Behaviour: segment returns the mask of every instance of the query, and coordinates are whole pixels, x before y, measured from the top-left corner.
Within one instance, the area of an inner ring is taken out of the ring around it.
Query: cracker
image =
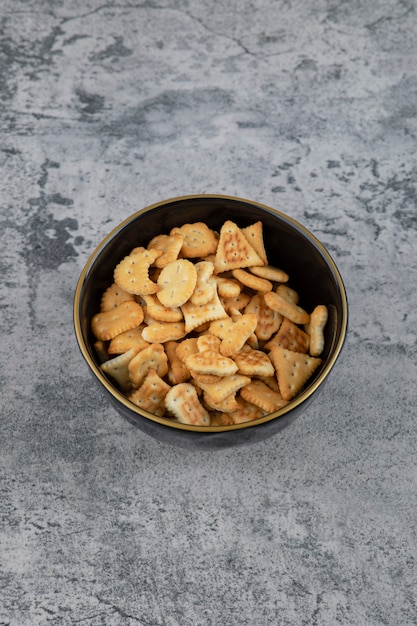
[[[217,382],[223,377],[211,374],[205,374],[194,371],[191,371],[191,379],[197,383],[208,383],[206,384]]]
[[[195,305],[190,301],[185,303],[181,308],[184,317],[186,332],[189,333],[207,323],[216,320],[226,318],[228,316],[219,298],[216,289],[213,298],[211,301],[203,305]]]
[[[225,310],[229,313],[233,309],[241,310],[245,308],[251,300],[251,296],[247,293],[241,292],[238,296],[232,297],[222,298],[221,301],[223,305]]]
[[[306,383],[323,361],[318,357],[313,357],[306,354],[294,352],[278,346],[273,346],[270,355],[271,361],[273,362],[277,375],[280,392],[283,398],[288,401],[293,399],[303,388]]]
[[[286,283],[289,279],[289,275],[287,273],[280,269],[270,265],[260,266],[261,267],[254,266],[248,269],[255,275],[270,281],[282,283]]]
[[[149,295],[143,296],[143,300],[149,317],[157,321],[166,322],[178,322],[183,320],[183,316],[180,307],[167,307],[162,304],[159,300],[155,294]]]
[[[169,341],[164,344],[165,351],[168,358],[168,371],[167,376],[169,381],[172,385],[187,381],[191,375],[189,370],[184,361],[180,359],[177,353],[178,341]]]
[[[121,391],[125,393],[131,389],[131,384],[128,367],[130,362],[135,355],[134,351],[132,350],[111,359],[101,364],[100,369],[107,375],[115,380]]]
[[[210,426],[229,426],[234,424],[231,414],[218,411],[209,410],[210,418]]]
[[[214,264],[208,261],[201,261],[195,264],[195,268],[197,271],[197,278],[195,287],[190,299],[192,304],[197,305],[202,305],[206,304],[212,300],[215,294],[216,288],[216,283],[214,280],[210,280],[214,270]]]
[[[232,356],[238,352],[243,346],[251,335],[255,330],[257,322],[257,318],[254,312],[242,315],[235,320],[229,318],[215,321],[210,324],[209,331],[213,334],[221,339],[220,352],[225,356]]]
[[[297,291],[285,284],[281,284],[276,287],[275,292],[283,298],[290,302],[291,302],[297,305],[299,301],[299,295]]]
[[[183,235],[184,239],[180,254],[185,258],[194,258],[203,257],[215,253],[217,248],[217,237],[213,230],[208,227],[204,222],[196,222],[189,224],[184,224],[183,226],[173,228],[170,232],[171,235],[180,233],[179,234]]]
[[[273,285],[270,281],[255,275],[249,272],[239,268],[232,270],[232,274],[240,283],[246,287],[255,291],[264,292],[272,291]]]
[[[222,355],[218,352],[213,350],[204,350],[204,351],[189,355],[185,360],[185,363],[190,370],[190,371],[202,374],[208,374],[222,377],[231,375],[237,372],[238,368],[235,362],[231,359]]]
[[[176,349],[176,353],[178,357],[185,363],[185,359],[186,359],[188,355],[198,352],[198,341],[197,337],[191,337],[179,342]]]
[[[227,220],[221,228],[219,242],[217,248],[214,267],[217,273],[238,268],[242,268],[254,265],[263,265],[263,261],[246,238],[240,229],[234,222]]]
[[[182,247],[184,239],[183,234],[178,233],[170,235],[161,234],[154,237],[149,243],[147,247],[149,249],[155,249],[160,251],[161,255],[155,260],[154,264],[156,268],[163,268],[169,263],[177,259]]]
[[[173,386],[168,392],[165,397],[165,406],[177,419],[181,423],[199,426],[208,426],[210,423],[210,417],[208,412],[200,402],[195,387],[190,383],[185,382]]]
[[[168,341],[177,341],[185,337],[186,334],[184,322],[162,322],[154,321],[143,329],[142,334],[143,338],[150,343],[158,343],[163,344]]]
[[[236,410],[229,414],[233,424],[239,424],[258,419],[264,416],[265,412],[259,407],[243,399],[242,397],[238,396],[236,400],[238,406]]]
[[[241,390],[240,394],[242,398],[248,402],[257,406],[268,414],[276,411],[282,408],[288,404],[288,401],[283,398],[281,394],[270,389],[264,382],[255,379],[253,380]]]
[[[234,361],[237,366],[239,375],[240,374],[251,377],[264,377],[273,376],[275,373],[274,367],[266,353],[260,350],[256,350],[245,344],[238,353],[234,355]]]
[[[168,360],[162,344],[151,344],[151,345],[139,352],[130,362],[128,367],[130,379],[134,388],[140,387],[150,370],[154,369],[158,375],[162,378],[168,373]]]
[[[197,338],[197,342],[198,352],[202,352],[206,350],[213,350],[219,352],[221,341],[218,337],[209,333],[202,334]]]
[[[314,309],[310,316],[309,330],[310,340],[310,344],[309,351],[311,356],[317,357],[322,353],[325,344],[324,331],[328,318],[328,308],[324,305],[317,305]]]
[[[124,302],[134,300],[134,295],[129,293],[116,284],[114,282],[103,294],[101,300],[100,311],[105,312],[111,310],[115,308]]]
[[[143,311],[141,306],[137,303],[133,301],[127,301],[108,311],[101,312],[93,316],[91,323],[91,328],[94,335],[97,339],[104,341],[109,341],[121,333],[139,326],[143,320]]]
[[[215,275],[214,278],[217,284],[217,288],[219,296],[223,298],[233,298],[238,297],[242,289],[241,284],[235,279],[222,276]]]
[[[259,221],[247,227],[240,229],[247,240],[255,250],[259,256],[262,260],[262,265],[267,265],[268,263],[267,255],[264,244],[263,231],[263,226],[262,221]]]
[[[162,269],[157,282],[159,289],[157,296],[159,300],[164,306],[172,308],[180,307],[189,299],[193,292],[197,281],[197,271],[193,263],[186,259],[179,259],[168,264]]]
[[[199,385],[204,392],[208,394],[216,402],[220,402],[231,394],[235,393],[240,389],[251,382],[250,378],[239,374],[235,374],[223,378],[218,382],[209,384],[199,383]]]
[[[132,392],[128,397],[130,401],[140,408],[154,415],[161,417],[165,414],[165,397],[171,386],[166,383],[157,373],[154,369],[150,369],[143,382],[140,388]]]
[[[257,323],[255,333],[257,338],[262,341],[267,341],[279,328],[283,319],[282,315],[276,311],[273,311],[266,303],[262,293],[257,293],[252,298],[244,310],[245,313],[255,313],[257,317]]]
[[[264,349],[271,350],[273,346],[277,345],[286,349],[302,353],[307,353],[309,349],[310,339],[309,335],[287,318],[283,318],[283,321],[278,331],[272,339],[264,345]]]
[[[121,354],[130,350],[133,350],[135,354],[136,354],[143,349],[149,346],[148,342],[143,339],[142,332],[145,325],[141,325],[133,329],[123,332],[118,335],[111,340],[108,349],[108,354]]]
[[[305,324],[309,322],[310,316],[306,311],[299,306],[287,300],[275,292],[267,292],[264,296],[267,306],[276,311],[296,324]]]
[[[160,287],[149,278],[149,268],[156,259],[161,255],[161,251],[155,249],[151,250],[147,250],[142,247],[137,247],[116,266],[114,272],[114,282],[127,292],[137,295],[146,295],[156,293]]]
[[[218,411],[224,413],[230,413],[237,410],[239,407],[236,400],[236,395],[237,394],[233,393],[227,396],[223,399],[219,401],[215,400],[209,393],[204,393],[203,398],[205,404],[209,410],[213,410]]]

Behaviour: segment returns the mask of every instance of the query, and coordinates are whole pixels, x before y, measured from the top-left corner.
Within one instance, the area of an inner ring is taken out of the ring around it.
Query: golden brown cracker
[[[309,322],[310,317],[308,313],[298,305],[295,304],[287,300],[275,292],[268,292],[264,294],[265,302],[271,309],[276,311],[296,324],[305,324]]]
[[[209,384],[199,383],[199,385],[204,392],[210,395],[210,396],[214,401],[219,402],[223,400],[229,395],[235,393],[240,389],[251,382],[251,378],[237,374],[236,374],[222,378],[219,382]]]
[[[183,316],[180,307],[167,307],[162,304],[159,300],[155,294],[149,295],[143,296],[143,300],[145,304],[147,312],[149,317],[157,321],[164,322],[179,322],[183,320]]]
[[[194,264],[186,259],[179,259],[169,263],[162,269],[157,282],[159,289],[157,293],[157,297],[164,306],[172,308],[181,307],[191,296],[195,287],[197,279],[197,271]]]
[[[165,406],[177,419],[181,423],[197,426],[208,426],[210,423],[210,417],[208,412],[200,402],[195,387],[190,383],[185,382],[173,386],[168,392],[165,397]]]
[[[197,305],[205,305],[213,299],[217,287],[215,281],[211,279],[214,269],[213,263],[206,261],[201,261],[194,264],[197,271],[197,278],[195,287],[190,299],[192,304]]]
[[[276,411],[282,408],[288,404],[287,400],[284,399],[281,394],[269,388],[264,382],[255,379],[253,380],[241,390],[240,394],[242,398],[248,402],[257,406],[268,414]]]
[[[149,249],[155,249],[160,251],[162,254],[155,259],[154,264],[156,268],[162,268],[169,263],[177,259],[182,247],[184,239],[183,235],[179,233],[171,235],[160,234],[151,239],[147,247]]]
[[[143,320],[143,311],[141,306],[137,303],[133,301],[128,301],[122,303],[118,306],[108,311],[101,312],[93,316],[91,323],[91,328],[95,337],[103,341],[109,341],[121,333],[139,326]]]
[[[241,284],[250,289],[254,291],[263,292],[267,292],[272,290],[273,285],[270,281],[255,275],[249,272],[239,268],[240,269],[233,269],[232,272],[233,277],[237,279]]]
[[[162,344],[151,344],[133,357],[128,366],[130,379],[134,388],[138,388],[142,384],[144,379],[151,369],[154,369],[158,375],[162,378],[168,373],[168,359]]]
[[[156,293],[160,287],[149,278],[149,268],[156,259],[160,256],[161,252],[155,249],[151,250],[147,250],[142,247],[137,247],[116,266],[114,272],[114,282],[127,292],[137,295],[146,295]]]
[[[195,305],[189,301],[184,304],[181,308],[184,317],[186,332],[189,333],[205,324],[214,320],[222,319],[228,317],[228,316],[219,298],[216,289],[213,298],[211,301],[203,305]]]
[[[220,352],[225,356],[231,357],[240,350],[254,331],[257,323],[257,316],[253,313],[240,315],[235,321],[231,318],[224,319],[215,321],[210,324],[209,331],[213,334],[221,339]]]
[[[187,381],[191,375],[189,370],[184,361],[179,358],[177,354],[177,348],[179,344],[177,341],[169,341],[164,344],[165,351],[168,358],[168,369],[167,378],[172,385]]]
[[[280,393],[285,400],[292,400],[303,388],[306,383],[323,361],[318,357],[313,357],[306,354],[294,352],[278,346],[273,346],[270,353],[270,357],[276,370]]]
[[[199,258],[215,253],[217,248],[217,237],[213,230],[208,227],[204,222],[196,222],[194,223],[184,224],[183,226],[173,228],[170,233],[171,235],[180,233],[184,238],[183,244],[181,250],[181,255],[185,258]]]
[[[245,313],[255,313],[257,317],[257,323],[255,331],[256,337],[263,342],[269,340],[274,333],[276,333],[281,324],[283,319],[282,315],[268,307],[262,293],[257,293],[252,298],[244,310]]]
[[[221,377],[232,375],[237,372],[238,367],[232,359],[224,356],[218,352],[213,350],[204,350],[204,351],[189,355],[185,360],[185,363],[190,370],[190,371],[202,374],[208,374]]]
[[[229,414],[233,424],[239,424],[244,423],[249,421],[253,421],[262,417],[266,414],[261,408],[245,400],[239,395],[236,399],[237,406],[238,405],[236,410]]]
[[[308,334],[287,318],[283,318],[282,323],[277,333],[264,345],[264,349],[271,350],[273,346],[277,345],[292,351],[303,353],[307,353],[309,349],[310,338]]]
[[[128,301],[132,301],[135,299],[134,295],[129,293],[123,289],[114,282],[111,286],[106,289],[102,296],[100,310],[103,312],[109,311],[118,306],[124,302]]]
[[[260,350],[256,350],[247,345],[244,345],[239,352],[234,355],[234,361],[238,369],[238,373],[246,376],[259,378],[260,377],[264,377],[273,376],[275,373],[274,367],[266,353]]]
[[[263,266],[254,266],[249,268],[251,273],[256,275],[269,281],[285,283],[289,280],[289,276],[287,273],[280,269],[270,265]]]
[[[154,369],[150,369],[139,389],[132,392],[128,397],[130,401],[140,408],[154,415],[161,417],[164,415],[166,409],[165,406],[165,397],[171,386],[166,383],[157,373]]]
[[[311,356],[317,357],[322,353],[325,344],[324,331],[328,318],[328,308],[324,305],[317,305],[314,309],[310,316],[309,330],[310,340],[310,344],[309,351]]]
[[[262,265],[267,265],[268,263],[267,254],[265,249],[263,233],[263,225],[262,221],[258,221],[248,226],[241,229],[243,234],[247,240],[251,245],[262,260]]]
[[[220,236],[217,248],[214,267],[217,273],[219,273],[237,268],[242,268],[254,265],[264,265],[262,260],[248,241],[238,226],[230,220],[226,220],[221,228],[220,232]]]
[[[128,367],[130,362],[135,355],[134,351],[132,350],[111,359],[101,364],[100,368],[104,373],[112,378],[117,384],[122,392],[126,392],[130,390],[132,385],[130,380]]]
[[[135,354],[136,354],[143,349],[149,346],[148,342],[143,339],[142,332],[145,326],[141,324],[137,327],[119,334],[111,340],[108,349],[108,354],[121,354],[130,350],[133,350]]]

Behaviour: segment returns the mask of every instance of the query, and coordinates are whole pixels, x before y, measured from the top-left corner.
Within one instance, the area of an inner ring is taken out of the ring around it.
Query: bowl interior
[[[243,199],[220,196],[192,196],[170,200],[144,209],[129,218],[113,231],[98,247],[88,264],[79,293],[78,310],[79,322],[84,346],[98,369],[99,363],[93,347],[95,340],[90,329],[90,320],[97,311],[102,294],[113,281],[113,272],[117,263],[135,247],[146,246],[151,238],[162,233],[168,234],[173,227],[194,222],[204,222],[211,228],[218,231],[223,223],[229,218],[243,228],[261,219],[263,223],[264,240],[269,263],[287,272],[290,277],[289,285],[300,293],[300,305],[309,312],[318,304],[327,304],[329,317],[325,330],[325,350],[321,356],[323,363],[311,379],[303,395],[332,364],[340,351],[346,329],[347,320],[346,297],[340,275],[333,261],[320,242],[295,220],[274,209]]]

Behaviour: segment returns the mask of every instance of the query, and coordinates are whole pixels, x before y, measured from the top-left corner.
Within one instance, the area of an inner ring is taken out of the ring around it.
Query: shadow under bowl
[[[217,449],[250,444],[264,440],[280,432],[305,411],[322,388],[342,349],[346,337],[348,320],[348,303],[343,281],[333,259],[317,238],[298,222],[276,209],[245,199],[220,195],[195,195],[169,199],[140,210],[126,219],[109,233],[97,247],[87,262],[78,280],[74,300],[74,326],[77,342],[91,373],[106,397],[103,401],[110,401],[118,413],[146,434],[165,443],[189,449]],[[260,220],[263,224],[264,241],[269,263],[287,272],[290,278],[289,285],[301,295],[300,305],[310,313],[318,303],[327,305],[329,315],[325,330],[325,345],[321,365],[298,396],[284,408],[257,420],[237,425],[201,427],[180,424],[167,418],[154,416],[131,403],[103,373],[94,348],[95,339],[90,328],[91,319],[98,311],[102,293],[112,284],[114,267],[135,247],[147,245],[154,236],[163,233],[168,234],[172,228],[186,223],[203,222],[218,232],[226,220],[234,221],[239,227],[245,227]]]

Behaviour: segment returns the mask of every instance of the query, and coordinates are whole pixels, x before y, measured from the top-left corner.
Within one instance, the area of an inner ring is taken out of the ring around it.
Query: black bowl
[[[184,448],[215,449],[249,444],[263,440],[277,433],[287,426],[309,406],[329,375],[342,349],[347,332],[348,310],[347,298],[342,279],[334,262],[322,244],[302,225],[290,217],[277,210],[250,200],[220,195],[199,195],[169,199],[143,209],[129,217],[113,230],[98,246],[89,259],[78,280],[74,301],[74,324],[76,337],[82,354],[93,376],[104,392],[103,402],[110,401],[119,414],[147,434],[161,441]],[[118,262],[136,246],[146,246],[151,238],[161,233],[168,233],[173,227],[194,222],[204,222],[213,229],[218,231],[227,218],[244,227],[261,220],[263,224],[264,240],[269,263],[286,271],[290,277],[289,285],[300,293],[302,308],[311,312],[317,304],[325,304],[330,312],[325,331],[325,347],[320,368],[313,375],[305,388],[295,399],[282,409],[257,420],[233,426],[190,426],[174,422],[168,418],[160,418],[142,410],[127,399],[100,370],[100,364],[94,349],[95,340],[90,329],[91,317],[98,312],[101,295],[112,282],[114,269]]]

